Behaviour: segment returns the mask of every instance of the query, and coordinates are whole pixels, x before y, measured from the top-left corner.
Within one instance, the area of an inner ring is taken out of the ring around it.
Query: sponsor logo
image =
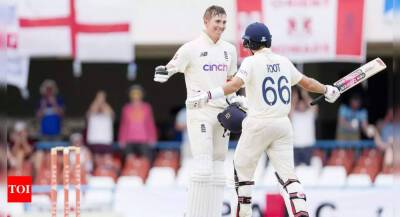
[[[366,75],[365,74],[361,69],[357,69],[356,71],[348,75],[334,84],[334,85],[338,87],[338,89],[342,91],[348,89],[348,88],[353,86],[363,79],[364,79]]]
[[[201,126],[201,131],[202,133],[206,133],[206,129],[205,124],[201,124],[200,128]]]
[[[203,70],[206,71],[227,71],[228,66],[225,64],[206,64],[204,65],[203,66]]]
[[[208,52],[204,51],[206,52],[202,52],[200,53],[200,57],[206,57],[208,54]]]

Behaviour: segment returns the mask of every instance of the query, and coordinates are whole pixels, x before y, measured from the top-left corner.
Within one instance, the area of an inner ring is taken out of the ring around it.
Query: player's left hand
[[[166,68],[168,67],[160,65],[162,66],[158,66],[155,68],[154,81],[156,82],[163,83],[167,81],[171,76],[177,72],[176,68],[172,68],[168,69]]]
[[[205,106],[207,103],[209,99],[208,93],[204,92],[199,95],[192,97],[188,98],[186,101],[186,107],[189,109],[199,109]]]
[[[229,98],[228,99],[228,100],[230,104],[237,103],[243,110],[247,111],[248,109],[248,102],[246,97],[241,95],[235,95]]]
[[[326,101],[330,103],[333,103],[339,98],[340,94],[340,92],[338,88],[334,86],[329,85],[325,85],[326,89],[325,94],[324,92],[325,100]]]

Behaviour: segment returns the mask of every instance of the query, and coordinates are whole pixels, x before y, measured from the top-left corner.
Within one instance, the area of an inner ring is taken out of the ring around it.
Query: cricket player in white
[[[191,104],[201,109],[205,105],[223,96],[238,91],[244,84],[246,91],[246,96],[248,100],[248,110],[247,115],[242,124],[242,133],[237,146],[234,157],[235,178],[238,201],[236,212],[236,216],[243,217],[252,217],[251,202],[251,187],[254,183],[253,179],[256,166],[261,155],[265,150],[276,172],[278,180],[281,185],[281,193],[284,199],[290,217],[309,217],[305,195],[299,181],[294,172],[293,139],[292,127],[288,115],[291,106],[291,86],[298,84],[306,90],[317,93],[324,93],[326,101],[333,103],[340,95],[338,88],[328,85],[324,85],[313,79],[301,74],[287,58],[273,53],[270,48],[272,37],[267,27],[261,23],[253,23],[248,26],[243,37],[243,46],[249,48],[254,55],[244,59],[235,77],[226,84],[187,100],[187,104]]]
[[[187,121],[188,133],[191,146],[191,150],[196,166],[193,171],[188,190],[188,205],[185,217],[220,217],[222,214],[222,206],[225,182],[224,167],[224,162],[228,147],[229,135],[220,124],[217,119],[217,114],[221,112],[227,105],[226,98],[220,98],[208,104],[200,109],[194,109],[195,106],[187,105]],[[206,10],[203,18],[205,29],[199,37],[183,45],[177,52],[171,61],[165,66],[160,66],[156,67],[154,80],[157,82],[165,82],[174,74],[178,72],[184,73],[188,99],[194,97],[208,90],[221,86],[231,79],[237,70],[237,54],[234,45],[220,39],[226,24],[226,12],[222,7],[216,6],[211,6]],[[231,100],[240,101],[241,98],[234,95]]]

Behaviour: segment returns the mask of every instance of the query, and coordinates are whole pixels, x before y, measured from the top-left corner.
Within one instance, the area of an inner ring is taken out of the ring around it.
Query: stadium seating
[[[310,162],[310,166],[315,170],[321,171],[319,170],[321,170],[323,166],[323,162],[321,158],[317,156],[312,156]]]
[[[349,187],[369,187],[373,184],[372,183],[370,176],[367,174],[350,174],[347,178],[346,186]]]
[[[117,181],[116,185],[116,189],[119,190],[129,188],[141,187],[144,184],[142,178],[137,176],[120,176]]]
[[[169,150],[163,150],[158,153],[154,162],[154,166],[157,167],[168,167],[172,168],[175,172],[177,172],[179,168],[179,153],[175,151]]]
[[[103,176],[105,177],[97,176],[92,176],[88,181],[88,185],[89,187],[102,188],[113,188],[115,184],[113,179],[111,177]]]
[[[150,171],[149,176],[146,183],[147,186],[156,187],[166,187],[171,186],[175,184],[175,172],[172,168],[166,167],[153,167]]]
[[[301,165],[301,166],[296,167],[296,174],[303,185],[304,186],[314,186],[317,184],[319,172],[319,169],[315,167],[309,166],[305,166]]]
[[[375,180],[374,185],[376,186],[383,187],[391,187],[393,186],[395,182],[395,178],[393,174],[384,174],[380,173],[382,174],[378,174]]]
[[[314,157],[318,157],[321,161],[324,164],[326,160],[327,156],[325,151],[321,149],[315,149],[313,152],[312,156]]]
[[[176,181],[179,186],[187,186],[188,183],[190,178],[190,167],[186,166],[184,166],[180,168],[177,174],[177,176]]]
[[[187,185],[192,167],[191,159],[185,159],[181,162],[179,154],[176,150],[161,149],[156,155],[153,164],[146,158],[128,154],[123,162],[120,156],[115,154],[105,154],[100,158],[94,158],[94,169],[91,174],[87,174],[86,170],[82,170],[81,177],[81,184],[88,184],[89,188],[105,188],[100,186],[107,182],[109,183],[106,188],[113,189],[134,187],[161,186],[170,186],[174,185],[183,186]],[[390,186],[393,182],[393,173],[395,169],[391,166],[383,165],[383,152],[375,148],[360,148],[356,149],[348,148],[334,148],[332,149],[318,149],[314,150],[310,166],[300,166],[296,167],[296,173],[299,179],[304,186],[332,186],[341,187],[346,186],[350,187],[357,186]],[[39,170],[33,173],[33,163],[30,161],[25,161],[22,169],[18,171],[10,169],[8,175],[33,174],[33,183],[36,185],[50,185],[51,172],[50,171],[50,153],[44,150]],[[264,154],[258,163],[255,175],[256,186],[276,186],[277,182],[272,165],[266,166],[267,158]],[[227,180],[227,186],[233,186],[233,160],[234,150],[229,150],[227,156],[225,163],[225,168]],[[62,184],[62,175],[63,171],[62,158],[60,158],[58,164],[58,184]],[[74,183],[76,174],[72,168],[70,177],[72,185]]]
[[[39,194],[33,194],[32,197],[32,201],[35,201],[35,206],[39,207],[39,209],[43,207],[45,209],[49,207],[51,203],[49,195]]]
[[[354,151],[350,149],[336,149],[334,150],[333,150],[329,159],[327,163],[327,165],[334,166],[343,166],[346,170],[347,175],[351,170],[353,166],[354,160]]]
[[[333,187],[342,187],[345,185],[346,179],[346,171],[344,167],[342,166],[327,166],[322,169],[322,171],[318,181],[318,186]]]
[[[87,208],[101,206],[110,206],[112,205],[113,197],[113,191],[115,186],[114,179],[110,177],[104,176],[106,177],[102,177],[92,176],[88,181],[88,191],[85,192],[84,200],[84,206]]]
[[[126,176],[137,176],[141,177],[144,182],[147,178],[150,168],[150,163],[148,159],[143,157],[138,157],[132,154],[131,154],[126,157],[125,164],[121,173],[121,175]]]

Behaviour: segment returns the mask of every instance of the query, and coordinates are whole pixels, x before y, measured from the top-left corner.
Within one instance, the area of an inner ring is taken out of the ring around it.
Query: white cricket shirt
[[[277,55],[267,48],[265,48],[244,59],[236,76],[240,77],[245,82],[246,96],[248,99],[248,116],[264,118],[286,117],[290,111],[291,105],[291,86],[295,85],[301,80],[303,75],[296,69],[289,59],[283,56]]]
[[[187,92],[187,97],[192,97],[220,86],[224,85],[227,81],[227,77],[235,74],[237,70],[237,55],[235,46],[221,39],[215,43],[212,40],[204,31],[202,34],[197,38],[187,43],[180,47],[173,58],[168,64],[177,68],[179,72],[184,73]],[[227,106],[225,98],[211,100],[208,104],[211,106],[223,108]]]

